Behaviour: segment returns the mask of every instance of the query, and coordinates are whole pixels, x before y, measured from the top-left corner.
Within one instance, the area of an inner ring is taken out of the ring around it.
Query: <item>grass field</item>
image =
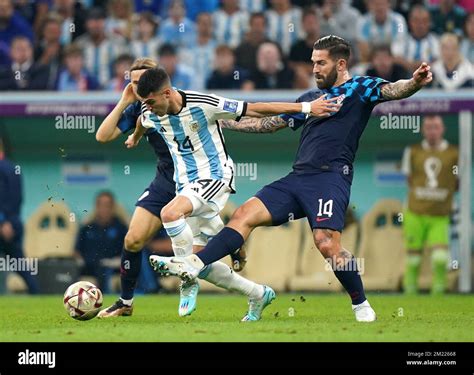
[[[75,321],[67,315],[62,305],[62,296],[6,296],[0,297],[0,341],[48,342],[53,341],[263,341],[422,341],[474,341],[474,297],[470,295],[451,295],[440,297],[425,295],[410,297],[399,295],[369,294],[369,300],[379,316],[377,322],[369,324],[355,322],[348,298],[344,295],[300,294],[279,294],[273,304],[266,309],[260,323],[239,323],[246,309],[246,298],[233,295],[200,295],[197,309],[191,317],[179,318],[177,312],[178,295],[137,296],[135,300],[135,311],[132,317],[103,320]],[[104,301],[107,306],[114,301],[115,296],[107,296]]]

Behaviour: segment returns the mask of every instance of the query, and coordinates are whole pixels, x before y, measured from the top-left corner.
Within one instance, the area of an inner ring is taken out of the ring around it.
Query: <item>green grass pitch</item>
[[[433,341],[437,342],[456,341],[474,341],[474,297],[470,295],[450,295],[437,297],[426,295],[408,297],[395,294],[369,294],[369,299],[379,318],[375,323],[356,323],[347,297],[343,294],[306,294],[279,294],[274,302],[265,310],[262,321],[250,323],[239,323],[247,307],[245,298],[237,295],[200,295],[197,309],[191,317],[181,318],[177,315],[178,295],[139,296],[135,298],[135,310],[133,316],[103,320],[76,321],[68,316],[62,305],[62,296],[0,296],[0,341],[46,342],[81,341],[124,341],[131,342],[146,341],[150,342],[175,341],[181,342],[216,341],[274,341],[279,342],[314,341],[373,341],[377,342],[392,341]],[[105,296],[104,307],[115,301],[115,296]]]

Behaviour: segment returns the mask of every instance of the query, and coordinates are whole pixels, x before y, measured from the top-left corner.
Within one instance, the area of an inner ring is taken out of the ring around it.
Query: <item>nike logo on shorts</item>
[[[320,222],[331,219],[329,218],[325,218],[317,217],[316,220],[318,222]]]

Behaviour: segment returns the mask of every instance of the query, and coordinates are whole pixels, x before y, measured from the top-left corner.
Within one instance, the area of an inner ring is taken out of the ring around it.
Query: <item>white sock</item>
[[[191,228],[186,222],[185,217],[168,223],[163,223],[163,226],[166,230],[172,242],[173,251],[176,256],[187,256],[193,254],[193,233]]]
[[[231,291],[237,291],[247,296],[252,299],[258,299],[263,297],[264,291],[263,286],[244,278],[236,273],[228,266],[222,262],[215,262],[207,267],[211,268],[208,273],[202,278],[207,281],[215,285]]]
[[[122,298],[120,298],[120,299],[124,305],[131,306],[133,302],[133,298],[129,300],[126,300]]]

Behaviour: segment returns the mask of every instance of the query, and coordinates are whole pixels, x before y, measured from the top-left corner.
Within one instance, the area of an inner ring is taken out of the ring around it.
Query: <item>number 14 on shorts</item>
[[[318,211],[316,219],[318,222],[330,219],[332,217],[333,213],[333,200],[328,200],[324,203],[323,199],[318,199]],[[323,216],[327,216],[328,217],[323,217]]]

